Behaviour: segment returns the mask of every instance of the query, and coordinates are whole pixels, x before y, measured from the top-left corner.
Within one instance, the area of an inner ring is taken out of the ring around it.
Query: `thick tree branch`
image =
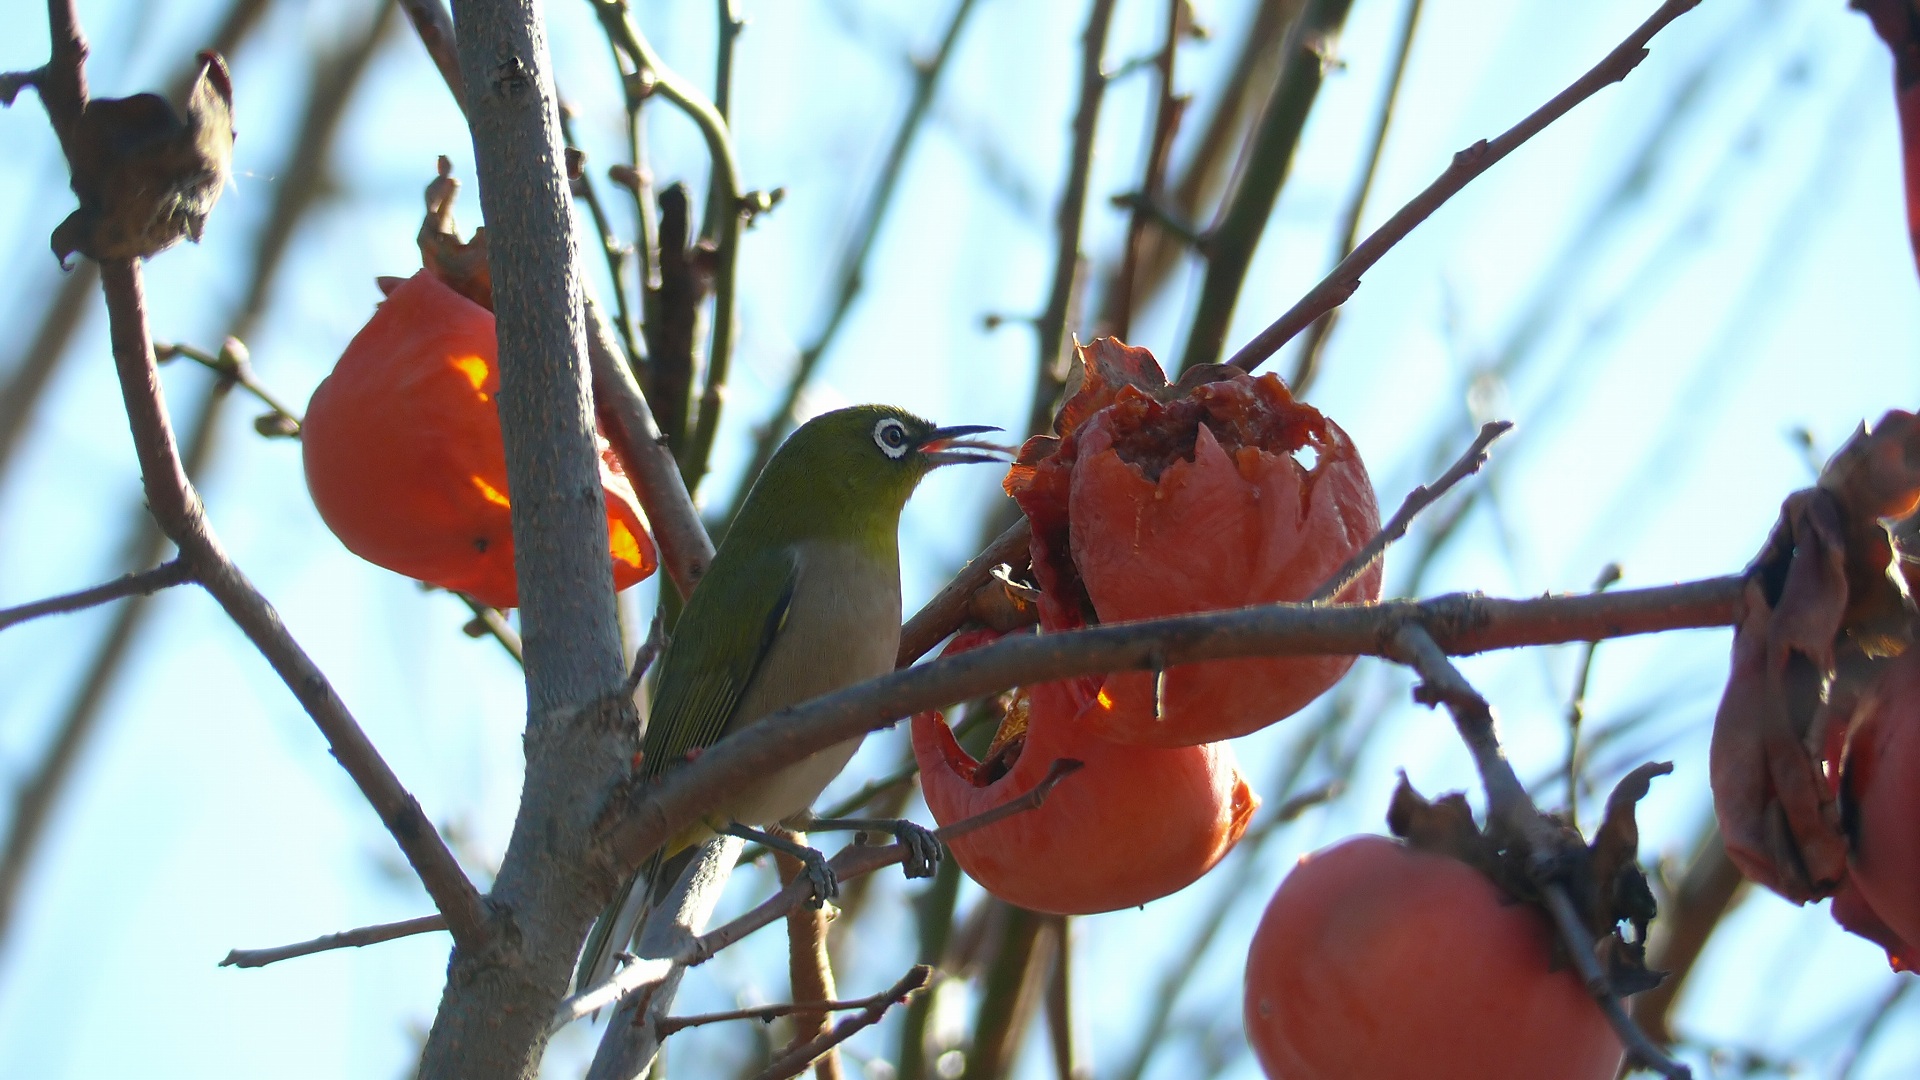
[[[887,727],[901,716],[1021,685],[1079,675],[1160,668],[1202,660],[1267,655],[1392,655],[1395,634],[1408,625],[1423,626],[1441,647],[1454,654],[1729,624],[1744,579],[1732,576],[1657,588],[1515,600],[1459,594],[1427,600],[1322,607],[1280,604],[1135,623],[1112,624],[1066,633],[1018,637],[894,673],[772,715],[631,795],[613,836],[621,860],[637,862],[696,817],[721,792],[858,734]]]
[[[1240,348],[1227,363],[1252,371],[1323,314],[1344,303],[1358,288],[1361,278],[1383,255],[1460,190],[1533,136],[1603,88],[1625,78],[1647,55],[1647,42],[1665,26],[1700,3],[1696,0],[1667,0],[1648,19],[1593,68],[1522,121],[1490,142],[1483,140],[1456,154],[1446,171],[1371,234],[1289,310]]]
[[[148,596],[160,590],[184,583],[190,579],[191,573],[186,563],[177,558],[145,571],[131,573],[101,585],[39,601],[0,610],[0,630],[46,615],[74,612],[134,595]]]

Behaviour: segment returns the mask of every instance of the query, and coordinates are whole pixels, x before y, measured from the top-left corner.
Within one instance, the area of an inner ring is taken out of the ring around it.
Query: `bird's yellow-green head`
[[[768,536],[892,540],[902,508],[921,480],[936,467],[956,463],[1005,461],[1006,449],[967,437],[998,429],[981,426],[939,427],[904,410],[885,405],[862,405],[822,414],[799,427],[776,452],[749,493],[733,530]]]

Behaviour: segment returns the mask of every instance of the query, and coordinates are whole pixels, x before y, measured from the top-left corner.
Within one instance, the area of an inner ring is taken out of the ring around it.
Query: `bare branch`
[[[965,621],[973,594],[988,581],[996,567],[1004,563],[1025,565],[1031,534],[1030,524],[1023,516],[962,568],[957,575],[903,626],[897,665],[910,665],[954,631]]]
[[[1182,370],[1218,361],[1235,308],[1255,252],[1284,185],[1307,120],[1332,61],[1336,42],[1353,0],[1308,0],[1282,45],[1283,68],[1241,160],[1236,183],[1198,247],[1207,264],[1180,364]]]
[[[147,327],[139,261],[110,259],[100,265],[114,359],[149,507],[161,529],[180,548],[181,558],[287,682],[317,722],[341,762],[382,817],[459,938],[480,942],[486,934],[481,898],[427,819],[335,696],[324,676],[286,632],[276,613],[229,560],[214,535],[178,455],[160,389],[153,348]],[[87,46],[70,0],[49,0],[52,58],[39,90],[71,163],[73,129],[87,100],[84,68]]]
[[[755,1020],[766,1023],[783,1016],[814,1012],[848,1011],[869,1008],[877,1004],[889,1004],[897,1000],[891,990],[861,998],[842,1000],[798,1001],[730,1011],[668,1018],[662,1022],[662,1035],[669,1035],[688,1028],[716,1023],[743,1020]]]
[[[1404,536],[1415,516],[1465,478],[1476,473],[1486,461],[1489,444],[1514,427],[1510,421],[1494,421],[1484,424],[1474,442],[1451,467],[1430,485],[1417,486],[1407,496],[1398,510],[1369,541],[1308,597],[1308,603],[1321,603],[1337,596],[1381,557],[1387,547]]]
[[[873,1004],[868,1006],[857,1016],[842,1020],[832,1030],[809,1042],[783,1054],[752,1080],[784,1080],[797,1075],[815,1060],[860,1031],[879,1022],[892,1005],[906,1000],[925,985],[931,976],[931,967],[916,964],[908,973]]]
[[[413,26],[417,35],[446,84],[455,103],[464,114],[466,110],[465,87],[460,73],[456,40],[451,14],[443,0],[399,0],[399,5]]]
[[[1239,349],[1227,362],[1246,370],[1253,370],[1324,313],[1344,303],[1358,289],[1361,278],[1382,256],[1455,194],[1519,146],[1604,87],[1623,79],[1647,56],[1647,44],[1653,36],[1679,16],[1697,6],[1700,0],[1666,0],[1657,11],[1593,68],[1521,122],[1491,141],[1483,140],[1456,154],[1444,172],[1370,235],[1288,311]]]
[[[1030,404],[1028,434],[1049,430],[1055,401],[1064,386],[1067,325],[1077,272],[1081,265],[1080,241],[1098,120],[1108,78],[1101,67],[1116,0],[1093,0],[1082,40],[1078,104],[1072,126],[1073,139],[1069,153],[1067,175],[1056,211],[1056,246],[1054,268],[1047,303],[1035,326],[1038,348],[1036,379]]]
[[[931,59],[911,62],[912,90],[891,142],[834,267],[828,293],[832,302],[813,340],[801,350],[779,406],[759,430],[734,509],[744,500],[745,492],[771,458],[777,446],[794,425],[800,398],[823,357],[827,354],[862,288],[869,256],[894,199],[905,164],[934,99],[936,89],[976,0],[959,0]]]
[[[688,596],[711,561],[714,550],[672,453],[661,440],[660,430],[630,368],[621,358],[606,317],[597,304],[587,300],[587,354],[593,377],[594,400],[608,437],[635,488],[660,551],[663,567],[683,597]]]
[[[297,957],[346,948],[355,948],[447,929],[447,923],[442,915],[435,914],[393,923],[379,924],[326,935],[305,942],[270,948],[246,950],[233,949],[218,964],[223,967],[255,968]]]
[[[160,590],[184,583],[191,579],[191,571],[187,564],[178,558],[145,571],[130,573],[105,584],[39,601],[0,610],[0,630],[43,616],[77,611],[134,595],[151,595]]]
[[[1336,265],[1353,251],[1357,243],[1359,224],[1377,172],[1406,70],[1422,7],[1422,0],[1407,0],[1395,45],[1388,80],[1376,113],[1365,164],[1341,216],[1340,237],[1334,255]],[[1295,397],[1303,397],[1317,376],[1322,355],[1338,318],[1338,308],[1325,313],[1312,324],[1288,383]]]

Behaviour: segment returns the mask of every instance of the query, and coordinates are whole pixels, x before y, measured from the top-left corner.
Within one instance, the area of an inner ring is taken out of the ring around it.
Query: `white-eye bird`
[[[644,778],[657,776],[725,736],[775,711],[891,671],[895,666],[902,620],[897,531],[904,504],[923,478],[942,464],[1004,461],[1005,449],[966,437],[997,429],[979,426],[939,427],[895,407],[866,405],[826,413],[799,427],[776,452],[751,488],[704,576],[689,598],[663,653],[638,770]],[[824,750],[729,796],[702,820],[651,857],[597,923],[583,951],[576,986],[582,990],[603,981],[642,920],[665,860],[718,833],[747,836],[802,857],[819,901],[832,897],[833,880],[819,853],[753,830],[801,815],[853,757],[862,739],[856,738]],[[929,873],[940,849],[929,833],[906,823],[865,821],[848,825],[891,829],[911,849],[909,872]]]

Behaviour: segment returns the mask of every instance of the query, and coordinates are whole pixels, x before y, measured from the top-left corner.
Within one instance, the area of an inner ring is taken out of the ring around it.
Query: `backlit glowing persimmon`
[[[518,605],[505,460],[495,396],[499,386],[493,315],[423,270],[394,288],[313,395],[302,425],[303,456],[308,487],[322,518],[349,550],[373,563],[503,608]],[[601,476],[616,589],[629,587],[653,572],[657,559],[632,488],[607,444],[600,440]]]
[[[1138,905],[1182,889],[1210,869],[1239,839],[1258,804],[1226,745],[1161,748],[1123,745],[1096,736],[1075,720],[1073,694],[1061,683],[1049,683],[1023,691],[1012,712],[1025,717],[1025,732],[1009,741],[1003,728],[1000,750],[986,767],[964,752],[938,713],[922,713],[912,720],[912,740],[927,802],[936,820],[945,825],[994,808],[1028,792],[1046,776],[1057,759],[1077,760],[1082,766],[1059,781],[1042,805],[954,839],[948,845],[959,866],[993,895],[1026,909],[1063,914],[1087,914]]]
[[[1552,964],[1553,931],[1549,918],[1535,906],[1512,902],[1482,873],[1446,855],[1418,851],[1386,837],[1360,835],[1304,858],[1282,882],[1255,931],[1246,972],[1244,1019],[1248,1039],[1267,1077],[1281,1080],[1613,1080],[1624,1053],[1603,1015],[1572,970]]]
[[[1034,575],[1042,590],[1041,626],[1050,630],[1305,599],[1379,529],[1376,495],[1354,445],[1335,423],[1292,397],[1280,379],[1218,369],[1169,387],[1151,354],[1105,337],[1079,349],[1083,380],[1056,423],[1062,436],[1030,439],[1005,484],[1033,524]],[[1216,661],[1172,668],[1164,673],[1129,672],[1073,681],[1086,725],[1109,738],[1147,746],[1195,745],[1249,733],[1300,710],[1340,679],[1353,659],[1337,656]],[[1336,598],[1345,603],[1378,598],[1382,574],[1377,563]]]

